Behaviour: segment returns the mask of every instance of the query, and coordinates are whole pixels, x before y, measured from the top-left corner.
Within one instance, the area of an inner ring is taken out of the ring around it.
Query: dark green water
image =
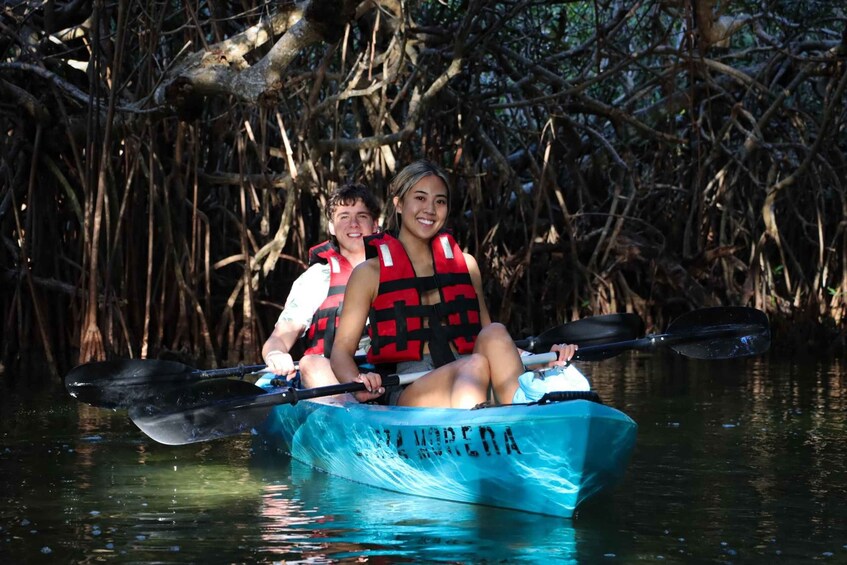
[[[283,456],[265,453],[249,436],[183,447],[160,446],[145,438],[122,413],[93,409],[66,397],[60,386],[31,393],[0,386],[0,563],[194,562],[201,563],[304,562],[420,562],[729,563],[803,563],[814,561],[847,564],[847,378],[844,366],[765,361],[699,362],[662,355],[634,355],[583,367],[606,403],[625,411],[639,423],[638,443],[624,481],[614,490],[587,503],[572,521],[405,496],[354,484],[316,472]]]

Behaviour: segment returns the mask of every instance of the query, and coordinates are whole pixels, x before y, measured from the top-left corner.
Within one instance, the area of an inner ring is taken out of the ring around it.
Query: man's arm
[[[280,320],[276,324],[272,333],[262,347],[262,356],[269,370],[290,380],[296,373],[293,360],[289,352],[291,348],[305,329],[304,325],[288,320]]]
[[[262,356],[271,371],[288,379],[293,378],[296,373],[293,360],[289,352],[310,323],[314,314],[326,296],[329,286],[329,270],[321,265],[313,265],[294,281],[282,313],[276,323],[273,331],[262,347]]]

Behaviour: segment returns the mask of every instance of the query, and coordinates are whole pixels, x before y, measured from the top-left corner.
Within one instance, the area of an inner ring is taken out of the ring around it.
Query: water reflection
[[[617,370],[609,364],[595,373],[597,388],[608,387],[610,396],[640,424],[638,446],[624,484],[612,496],[622,503],[621,525],[644,522],[641,513],[654,512],[653,530],[640,538],[642,548],[650,547],[654,550],[641,557],[685,562],[693,557],[731,562],[785,558],[803,561],[827,555],[847,561],[847,515],[842,504],[847,483],[847,446],[842,439],[847,429],[844,369],[841,365],[783,364],[759,360],[701,363],[668,356],[638,356],[620,361]],[[583,524],[593,522],[596,505],[584,509]],[[620,373],[628,375],[622,388]]]
[[[177,447],[161,446],[147,440],[122,413],[92,409],[62,395],[60,390],[0,391],[0,556],[8,563],[179,562],[225,563],[236,562],[461,562],[500,561],[720,563],[847,561],[847,405],[845,370],[841,364],[782,363],[765,360],[693,362],[670,355],[631,355],[588,365],[594,386],[608,404],[624,410],[639,423],[638,443],[621,486],[585,504],[573,522],[522,513],[413,497],[366,487],[319,473],[281,456],[257,450],[250,437]]]
[[[373,488],[327,475],[295,461],[291,461],[260,450],[254,458],[253,474],[263,478],[284,476],[284,481],[272,480],[266,486],[262,508],[264,550],[273,553],[283,549],[278,542],[296,543],[308,560],[340,560],[381,557],[388,562],[412,562],[450,560],[468,561],[495,560],[542,562],[551,558],[565,562],[576,557],[576,531],[570,521],[473,505],[409,496]]]

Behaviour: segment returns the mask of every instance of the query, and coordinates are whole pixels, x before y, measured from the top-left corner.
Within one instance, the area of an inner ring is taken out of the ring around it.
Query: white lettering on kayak
[[[376,428],[377,444],[377,456],[384,457],[400,456],[405,459],[413,458],[418,460],[443,457],[497,457],[518,455],[523,454],[509,425],[500,431],[488,426],[440,427],[436,426],[417,428]],[[375,454],[359,452],[359,456],[372,456]]]

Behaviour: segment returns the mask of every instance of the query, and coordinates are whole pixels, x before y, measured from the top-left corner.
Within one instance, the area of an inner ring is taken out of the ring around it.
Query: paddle
[[[261,425],[274,405],[295,404],[301,400],[351,393],[365,390],[364,384],[357,382],[307,389],[295,389],[291,387],[282,391],[269,393],[264,389],[245,381],[220,379],[195,383],[192,388],[172,392],[171,396],[161,403],[139,405],[129,409],[129,416],[142,432],[157,442],[168,445],[180,445],[205,441],[241,434]],[[427,374],[429,370],[415,373],[382,376],[383,386],[392,386],[408,384]],[[522,358],[524,365],[547,363],[556,359],[558,354],[549,352],[544,354],[526,356]]]
[[[288,389],[282,392],[269,393],[244,381],[216,381],[210,381],[208,390],[205,385],[161,405],[151,404],[132,408],[129,413],[131,419],[142,431],[157,442],[174,445],[198,442],[242,433],[258,426],[266,419],[272,405],[293,404],[302,399],[314,398],[364,390],[364,384],[354,383],[303,390]],[[699,359],[726,359],[764,353],[769,348],[770,334],[767,316],[758,310],[736,307],[700,309],[682,316],[670,325],[666,333],[612,343],[588,345],[577,350],[575,358],[596,360],[610,358],[626,350],[638,350],[647,351],[666,346],[683,355]],[[425,373],[385,377],[383,381],[386,385],[411,382]],[[555,352],[523,358],[525,364],[549,362],[556,358]]]
[[[679,354],[696,359],[716,360],[758,355],[767,351],[770,345],[770,332],[768,319],[765,313],[756,309],[743,307],[714,307],[692,311],[681,316],[673,321],[664,334],[650,335],[641,338],[612,343],[592,345],[578,350],[573,358],[580,360],[599,360],[611,358],[627,350],[651,351],[661,347],[669,347]]]
[[[84,364],[73,369],[64,377],[65,387],[69,394],[78,400],[94,406],[112,409],[129,407],[141,402],[148,402],[186,388],[199,380],[230,377],[242,378],[246,375],[266,369],[266,365],[260,364],[208,370],[199,370],[177,362],[148,359],[123,359]],[[367,359],[363,355],[354,357],[358,362],[364,363]]]
[[[87,404],[105,408],[126,408],[142,401],[148,401],[169,390],[182,388],[186,385],[202,379],[235,376],[242,377],[247,374],[264,369],[266,365],[241,366],[229,368],[203,371],[191,368],[178,362],[148,359],[131,359],[88,363],[74,368],[66,375],[64,380],[66,389],[70,395]]]
[[[200,371],[177,362],[143,359],[98,362],[77,366],[65,376],[65,386],[70,395],[85,403],[104,408],[128,408],[142,402],[153,403],[170,395],[178,394],[193,383],[207,378],[238,377],[265,369],[265,365],[242,366],[224,369]],[[530,351],[548,350],[554,343],[575,343],[582,346],[636,338],[643,334],[643,322],[636,314],[611,314],[582,319],[553,328],[536,337],[530,337],[516,342],[517,346]],[[361,363],[367,362],[365,356],[357,356],[356,361]]]
[[[633,339],[642,336],[644,332],[644,323],[637,314],[627,313],[617,313],[590,317],[564,324],[546,331],[537,337],[531,337],[521,340],[516,340],[515,344],[520,348],[536,353],[549,351],[552,345],[561,343],[576,344],[581,348],[589,347],[601,344]]]

